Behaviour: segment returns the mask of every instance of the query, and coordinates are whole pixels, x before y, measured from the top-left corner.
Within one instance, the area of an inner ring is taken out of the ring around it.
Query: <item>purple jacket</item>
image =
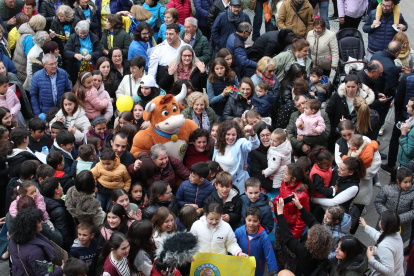
[[[368,7],[368,0],[339,0],[337,1],[338,7],[338,13],[340,18],[346,16],[344,15],[354,18],[358,18],[362,16],[365,12]]]
[[[13,239],[10,239],[9,246],[9,251],[13,261],[12,270],[13,276],[28,276],[26,275],[34,276],[43,276],[47,274],[47,272],[43,272],[35,269],[36,259],[41,261],[46,260],[49,262],[53,261],[56,252],[54,248],[51,246],[49,241],[46,237],[39,233],[37,233],[35,237],[25,244],[19,245],[19,255],[18,253],[17,246]],[[63,272],[61,267],[55,267],[53,273],[48,274],[51,276],[62,276]],[[25,269],[28,273],[26,274]]]

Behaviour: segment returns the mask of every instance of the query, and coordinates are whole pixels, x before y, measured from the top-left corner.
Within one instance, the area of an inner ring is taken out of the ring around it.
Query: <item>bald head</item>
[[[401,51],[401,48],[402,46],[400,41],[391,41],[388,46],[387,50],[393,55],[397,57]]]
[[[383,71],[383,67],[381,63],[379,61],[375,60],[371,60],[367,65],[367,74],[370,78],[371,79],[375,80],[379,78],[382,75]]]

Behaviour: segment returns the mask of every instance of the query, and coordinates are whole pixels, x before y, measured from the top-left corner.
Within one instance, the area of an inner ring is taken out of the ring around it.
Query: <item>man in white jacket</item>
[[[167,65],[176,58],[179,51],[182,46],[187,45],[184,41],[180,39],[180,27],[176,24],[171,24],[167,26],[166,35],[166,40],[160,44],[156,46],[152,53],[150,57],[148,69],[148,74],[154,77],[157,81],[158,84],[160,79],[167,70]],[[159,77],[157,79],[157,73]]]

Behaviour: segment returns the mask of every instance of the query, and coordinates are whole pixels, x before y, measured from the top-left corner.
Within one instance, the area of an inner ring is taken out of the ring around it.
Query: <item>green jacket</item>
[[[207,107],[206,112],[207,110],[207,115],[209,119],[210,123],[210,127],[213,123],[217,122],[217,117],[215,112],[211,107]],[[185,119],[189,119],[192,120],[192,114],[193,108],[189,107],[188,107],[181,111],[181,114],[183,114],[185,118]]]
[[[323,110],[321,110],[321,115],[325,122],[326,128],[324,132],[320,135],[316,136],[304,136],[302,142],[297,139],[297,132],[296,121],[301,114],[298,110],[292,113],[290,118],[289,123],[286,129],[288,131],[291,144],[295,155],[302,152],[302,148],[305,144],[311,147],[311,148],[317,145],[319,145],[327,147],[328,139],[330,134],[331,128],[330,122],[327,113]]]
[[[122,53],[124,58],[127,60],[129,47],[132,41],[130,36],[124,29],[120,28],[115,30],[114,29],[113,47],[117,47],[121,49],[122,49]],[[105,29],[103,32],[101,40],[101,44],[103,45],[104,49],[109,50],[109,40],[108,42],[109,35],[109,30]]]
[[[23,0],[16,0],[14,8],[10,8],[6,6],[5,1],[0,1],[0,17],[3,19],[5,27],[8,28],[8,24],[7,21],[21,12],[22,8],[23,8],[24,2]]]
[[[206,65],[210,62],[211,58],[211,52],[210,45],[207,38],[205,37],[199,29],[197,29],[196,32],[196,36],[195,41],[192,47],[195,53],[196,57]],[[180,36],[181,39],[184,40],[185,32],[182,32]]]
[[[406,137],[402,138],[400,141],[401,148],[398,154],[398,161],[401,165],[406,166],[414,157],[414,128],[412,128]]]
[[[273,57],[273,59],[276,63],[275,73],[279,81],[281,82],[285,74],[285,71],[286,67],[290,67],[293,63],[298,63],[295,55],[290,48],[285,52],[283,52]],[[310,68],[312,60],[308,57],[306,57],[305,62],[305,66],[307,74],[311,73],[310,72]]]

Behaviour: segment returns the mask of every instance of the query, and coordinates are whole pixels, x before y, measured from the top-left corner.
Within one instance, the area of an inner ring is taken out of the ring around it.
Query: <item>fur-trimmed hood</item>
[[[88,5],[90,8],[92,13],[96,13],[97,9],[97,7],[94,2],[90,0],[88,3]],[[78,14],[83,14],[83,10],[81,6],[79,5],[77,1],[75,1],[74,5],[73,5],[75,9],[80,13]]]
[[[358,95],[362,97],[366,100],[367,105],[368,105],[372,104],[375,99],[375,94],[369,87],[364,84],[360,84],[363,85],[360,87],[358,91]],[[342,83],[338,89],[338,94],[342,99],[346,94],[345,83]]]

